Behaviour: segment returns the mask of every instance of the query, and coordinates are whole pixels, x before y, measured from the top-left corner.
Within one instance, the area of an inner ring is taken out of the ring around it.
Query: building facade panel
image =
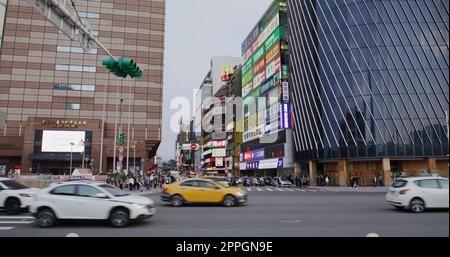
[[[325,1],[321,0],[311,1],[288,1],[289,9],[290,43],[293,89],[296,129],[294,133],[296,153],[299,160],[325,160],[383,158],[423,158],[448,156],[448,115],[449,93],[449,65],[448,2],[431,0],[407,1],[400,0],[388,1]]]
[[[130,131],[138,127],[141,132],[135,134],[132,141],[134,145],[138,144],[143,146],[139,154],[139,165],[143,161],[145,167],[156,152],[161,138],[161,129],[162,115],[161,108],[162,96],[164,45],[165,0],[148,0],[144,1],[130,0],[123,1],[103,0],[94,1],[88,0],[77,1],[76,6],[79,16],[88,21],[97,37],[116,56],[126,56],[135,59],[145,73],[139,80],[123,80],[112,75],[101,65],[101,61],[107,56],[105,52],[95,46],[91,52],[83,53],[77,41],[71,41],[61,33],[24,1],[10,0],[4,1],[7,7],[4,20],[1,24],[2,32],[0,54],[0,84],[1,112],[7,113],[5,122],[0,129],[0,141],[3,135],[28,137],[23,133],[33,133],[27,128],[29,119],[50,117],[64,120],[69,119],[105,120],[105,127],[111,129],[113,133],[105,133],[105,140],[103,160],[99,160],[100,147],[93,148],[92,158],[95,162],[94,171],[98,171],[100,161],[104,171],[111,170],[113,153],[106,150],[114,139],[114,125],[117,116],[122,116],[120,123],[127,134],[128,115],[130,118]],[[21,166],[22,172],[40,172],[31,161],[23,159],[17,163],[0,163],[8,169]],[[122,97],[124,100],[121,113],[116,107]],[[101,136],[95,138],[93,144],[99,144]],[[25,159],[30,153],[24,153]],[[0,155],[5,155],[0,148]],[[130,105],[131,117],[128,112]]]

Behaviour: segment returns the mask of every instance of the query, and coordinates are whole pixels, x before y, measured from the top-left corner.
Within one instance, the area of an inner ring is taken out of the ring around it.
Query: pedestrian
[[[372,181],[373,187],[375,187],[376,189],[377,185],[377,179],[375,175],[372,175]]]
[[[134,180],[133,177],[130,177],[128,182],[129,184],[129,190],[132,191],[133,191],[134,184]]]
[[[327,188],[329,185],[329,183],[330,181],[328,176],[326,176],[325,179],[325,184]]]

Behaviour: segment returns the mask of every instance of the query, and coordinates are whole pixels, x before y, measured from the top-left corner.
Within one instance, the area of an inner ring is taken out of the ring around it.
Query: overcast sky
[[[241,43],[251,31],[270,4],[273,0],[166,0],[166,29],[164,85],[163,128],[163,137],[158,153],[165,160],[174,158],[174,152],[176,133],[170,129],[170,118],[178,110],[170,110],[170,102],[173,98],[181,96],[188,97],[192,103],[192,90],[199,87],[209,69],[211,56],[241,56]]]

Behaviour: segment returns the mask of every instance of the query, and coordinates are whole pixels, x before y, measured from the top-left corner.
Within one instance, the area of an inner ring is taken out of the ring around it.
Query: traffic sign
[[[92,46],[93,42],[90,38],[89,35],[81,31],[79,31],[78,36],[79,34],[80,45],[82,49],[86,52],[90,52],[92,50]],[[92,28],[89,22],[85,19],[82,22],[86,29],[88,30],[89,34],[91,34],[92,30]]]
[[[198,144],[184,144],[178,148],[181,150],[187,150],[196,151],[200,149],[200,145]]]
[[[52,8],[51,1],[43,0],[26,0],[30,5],[40,13],[58,29],[72,40],[75,40],[75,24],[72,22],[56,8]],[[62,7],[69,12],[72,16],[76,16],[76,12],[71,5],[71,0],[57,0]]]
[[[199,150],[200,147],[199,144],[191,144],[191,150],[193,151],[195,151]]]

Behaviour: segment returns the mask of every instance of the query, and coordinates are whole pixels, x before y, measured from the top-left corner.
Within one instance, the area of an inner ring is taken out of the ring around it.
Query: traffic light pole
[[[86,28],[81,22],[78,17],[74,16],[67,10],[62,6],[58,0],[49,0],[54,7],[59,11],[73,23],[75,27],[88,36],[89,40],[91,40],[96,43],[98,47],[99,47],[103,50],[112,58],[116,61],[118,61],[103,44],[89,32]]]

